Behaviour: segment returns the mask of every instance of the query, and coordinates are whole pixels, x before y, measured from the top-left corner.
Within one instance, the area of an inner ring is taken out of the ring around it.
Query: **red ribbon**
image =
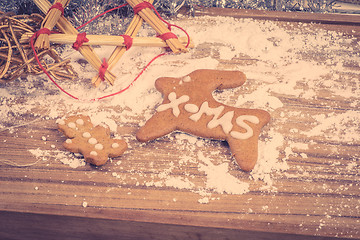
[[[62,16],[64,13],[64,9],[63,5],[59,2],[58,2],[54,4],[49,8],[48,12],[52,9],[59,9],[57,10],[61,11]]]
[[[174,33],[170,32],[167,32],[158,36],[159,38],[165,41],[172,38],[177,38],[177,37]]]
[[[73,43],[72,47],[76,50],[77,50],[78,52],[79,48],[84,44],[82,43],[89,42],[89,39],[86,38],[86,32],[82,32],[84,33],[79,33],[77,36],[77,38],[75,42]]]
[[[121,35],[124,39],[124,44],[126,48],[126,50],[129,50],[131,47],[133,43],[133,38],[131,36],[127,35]]]
[[[145,1],[143,2],[142,2],[134,6],[133,10],[134,12],[134,14],[136,14],[142,10],[146,8],[153,8],[153,5],[150,3]]]
[[[103,62],[99,69],[99,76],[102,81],[106,80],[105,79],[105,72],[106,72],[108,67],[108,63],[107,63],[105,58],[104,57]]]
[[[45,34],[49,35],[53,32],[51,31],[47,28],[43,28],[39,29],[36,33],[35,31],[35,37],[36,39],[39,35],[44,34]]]

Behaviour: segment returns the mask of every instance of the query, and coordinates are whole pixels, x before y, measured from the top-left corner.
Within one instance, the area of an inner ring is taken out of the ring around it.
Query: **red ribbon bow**
[[[89,42],[89,39],[86,38],[86,34],[84,31],[83,33],[79,33],[77,36],[77,38],[75,42],[74,42],[72,47],[76,50],[77,50],[78,52],[79,48],[84,44],[82,43]]]
[[[99,69],[99,76],[102,81],[106,80],[105,79],[105,72],[106,72],[108,67],[108,63],[107,63],[105,58],[104,57],[103,62]]]

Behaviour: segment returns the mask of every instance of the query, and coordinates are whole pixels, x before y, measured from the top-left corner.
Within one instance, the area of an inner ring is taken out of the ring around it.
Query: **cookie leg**
[[[240,140],[232,138],[228,139],[227,141],[230,147],[230,149],[235,159],[242,170],[247,171],[251,171],[254,167],[256,163],[258,156],[258,140],[255,136],[251,138],[246,140]]]
[[[141,142],[145,142],[150,141],[168,134],[176,130],[176,123],[172,121],[171,120],[172,116],[166,116],[166,114],[156,113],[152,118],[148,120],[144,126],[140,128],[136,135],[137,140]]]

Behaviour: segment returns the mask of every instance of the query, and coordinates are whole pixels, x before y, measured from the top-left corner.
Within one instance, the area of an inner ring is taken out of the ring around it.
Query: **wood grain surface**
[[[61,144],[66,138],[58,131],[54,120],[43,118],[46,114],[41,107],[33,110],[33,115],[20,115],[28,124],[4,130],[0,130],[0,160],[26,164],[41,160],[30,167],[15,167],[0,162],[0,239],[301,239],[360,238],[360,191],[359,152],[360,138],[352,141],[330,139],[325,136],[306,136],[290,130],[295,126],[305,129],[313,122],[312,115],[319,114],[345,113],[350,110],[359,111],[358,105],[352,103],[360,101],[360,95],[357,99],[333,98],[325,91],[314,100],[277,95],[284,105],[281,110],[272,112],[272,122],[263,128],[262,141],[271,135],[270,129],[277,125],[284,138],[295,145],[308,144],[309,148],[294,148],[292,155],[286,157],[286,149],[280,149],[281,157],[286,159],[289,169],[273,176],[273,188],[269,191],[261,191],[262,182],[252,180],[231,161],[232,174],[244,182],[251,183],[250,192],[240,195],[213,193],[208,204],[200,204],[201,194],[195,191],[155,185],[160,172],[167,170],[171,162],[175,166],[171,172],[173,177],[193,176],[191,181],[203,186],[206,176],[193,165],[180,163],[187,148],[179,149],[175,133],[147,144],[138,143],[134,137],[139,126],[137,117],[118,128],[119,134],[125,136],[131,148],[125,154],[98,168],[88,165],[72,168],[58,160],[56,149],[61,154],[65,151]],[[210,155],[215,151],[231,160],[231,153],[226,143],[217,141],[206,141],[206,147],[193,145],[190,151],[201,152],[214,161],[218,160],[216,155]],[[220,60],[219,69],[227,69],[234,65],[250,65],[257,61],[244,56],[228,60]],[[349,61],[348,68],[356,71],[341,72],[345,79],[360,79],[358,63]],[[347,20],[336,24],[337,30],[350,29],[353,35],[359,39],[360,33],[358,23],[350,26]],[[206,45],[195,47],[194,55],[216,57],[218,53],[209,51]],[[28,150],[40,148],[43,155],[37,158]],[[291,115],[295,111],[300,113],[283,123],[281,115]],[[320,24],[312,27],[326,28],[333,25]],[[318,14],[312,14],[313,19],[317,20]],[[358,46],[354,54],[360,55]],[[289,26],[279,20],[279,25]],[[322,56],[313,55],[308,58],[317,58]],[[356,166],[349,168],[351,162]]]

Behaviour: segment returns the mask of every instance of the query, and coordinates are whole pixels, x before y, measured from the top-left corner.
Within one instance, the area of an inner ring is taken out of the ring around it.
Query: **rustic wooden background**
[[[204,239],[295,239],[327,239],[331,237],[360,238],[360,215],[359,138],[352,144],[342,141],[328,141],[325,136],[305,138],[298,134],[288,131],[300,120],[295,118],[284,124],[282,135],[295,143],[316,143],[301,153],[306,153],[309,158],[305,159],[295,152],[287,161],[289,168],[286,172],[277,174],[273,180],[277,191],[271,192],[258,191],[261,183],[252,183],[250,192],[242,195],[214,194],[210,197],[217,199],[206,204],[198,204],[199,194],[190,191],[167,187],[143,186],[137,182],[152,181],[151,174],[162,171],[169,159],[176,165],[181,159],[182,151],[178,150],[172,139],[166,137],[152,143],[140,146],[133,138],[129,138],[132,149],[124,155],[116,159],[125,162],[120,169],[115,160],[100,168],[95,168],[89,165],[72,168],[50,157],[30,167],[14,167],[0,162],[0,239]],[[56,128],[55,120],[42,119],[31,124],[0,132],[0,159],[13,161],[19,164],[27,164],[37,160],[27,149],[63,149],[61,145],[65,138]],[[225,15],[240,17],[250,17],[289,21],[322,22],[318,24],[314,24],[312,28],[323,28],[341,31],[354,35],[360,40],[360,17],[339,17],[317,14],[296,15],[287,13],[266,13],[259,11],[208,9],[198,9],[194,14]],[[324,94],[314,102],[306,99],[278,96],[284,104],[283,111],[299,111],[304,114],[339,112],[356,109],[348,99],[337,99],[336,104]],[[209,153],[215,150],[226,155],[231,155],[225,143],[209,142],[209,148],[200,150]],[[221,61],[219,68],[229,68],[233,64],[252,64],[251,60],[238,58],[228,61]],[[129,136],[134,135],[139,126],[135,121],[122,127],[122,134]],[[272,117],[273,121],[264,128],[262,138],[266,137],[267,132],[280,116],[280,112],[274,112]],[[148,173],[131,180],[136,168],[141,169],[149,168]],[[113,174],[114,170],[126,180],[127,185],[120,186]],[[206,176],[197,173],[194,169],[195,181],[201,184]],[[353,158],[357,157],[356,166],[350,169],[346,167]],[[204,46],[196,52],[203,55],[210,54]],[[173,175],[183,176],[184,172],[180,167]],[[251,181],[243,175],[239,174],[242,181]],[[350,68],[360,70],[359,65],[355,63]],[[360,74],[344,73],[353,74],[354,78],[360,79]],[[38,111],[40,118],[43,113],[40,106]],[[289,26],[279,20],[280,25]],[[192,172],[190,165],[186,172]],[[28,121],[36,119],[29,116]],[[355,54],[360,54],[358,47]],[[202,148],[195,146],[196,150]]]

